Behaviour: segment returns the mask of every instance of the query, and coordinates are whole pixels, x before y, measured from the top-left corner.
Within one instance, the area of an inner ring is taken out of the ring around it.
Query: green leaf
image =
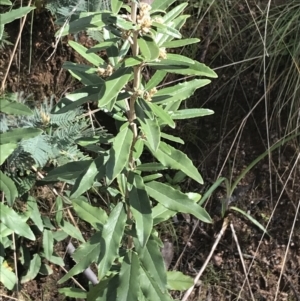
[[[60,226],[62,230],[72,237],[82,242],[86,242],[85,241],[80,231],[74,226],[70,223],[64,220],[63,219]]]
[[[72,199],[77,198],[82,194],[89,190],[93,185],[95,181],[95,178],[98,173],[98,169],[95,160],[91,162],[91,163],[81,175],[77,178],[73,187],[72,188],[70,198]],[[99,157],[102,161],[103,163],[103,157]]]
[[[192,44],[200,42],[200,39],[196,38],[190,38],[188,39],[184,39],[169,41],[167,41],[162,44],[162,47],[169,48],[174,48],[183,47]]]
[[[149,144],[149,145],[154,152],[157,150],[160,142],[160,128],[156,119],[152,120],[148,118],[145,116],[141,118],[138,115],[138,119],[140,123],[143,133]]]
[[[133,184],[131,183],[133,186],[129,193],[129,200],[131,211],[135,220],[137,236],[140,244],[143,248],[146,244],[152,231],[153,225],[151,206],[150,201],[147,194],[143,180],[138,174],[134,174]]]
[[[67,287],[65,288],[59,288],[58,291],[60,294],[64,294],[66,297],[82,299],[86,299],[87,297],[87,292],[82,290],[83,289],[72,287]]]
[[[157,59],[159,55],[159,48],[153,39],[150,35],[144,35],[140,37],[139,37],[137,41],[142,55],[145,59],[147,61],[151,61]]]
[[[9,23],[15,20],[23,17],[26,15],[36,7],[32,6],[30,7],[26,6],[25,7],[21,7],[17,9],[14,9],[6,13],[2,14],[0,14],[0,18],[2,26],[4,24],[5,24]]]
[[[152,24],[153,27],[155,27],[157,32],[160,33],[168,35],[171,37],[180,39],[181,37],[181,36],[180,32],[176,29],[172,27],[165,24],[153,21]]]
[[[260,229],[265,233],[270,236],[269,234],[263,225],[262,225],[255,219],[250,215],[244,211],[236,207],[232,206],[229,208],[240,213],[243,215],[256,226]]]
[[[5,161],[13,152],[16,149],[17,145],[16,143],[9,143],[1,145],[0,152],[0,165],[2,165]]]
[[[140,277],[141,289],[146,300],[148,301],[153,300],[166,301],[172,301],[175,299],[172,299],[168,292],[165,293],[161,291],[161,290],[153,277],[151,277],[150,273],[141,268],[140,271]]]
[[[34,138],[35,137],[41,134],[43,131],[39,129],[35,128],[18,128],[20,129],[16,129],[5,132],[0,134],[0,143],[1,145],[11,143],[15,143],[19,142],[24,139]]]
[[[176,215],[177,212],[174,211],[166,208],[166,207],[159,203],[152,209],[153,224],[154,226],[168,220],[172,217]]]
[[[166,59],[164,59],[159,62],[149,62],[146,64],[157,70],[163,70],[167,72],[178,74],[187,75],[193,75],[204,76],[213,78],[217,78],[217,74],[211,69],[204,64],[200,63],[196,61],[193,61],[181,55],[173,54],[168,54]]]
[[[166,112],[162,107],[157,105],[157,104],[150,102],[152,103],[148,103],[148,104],[152,111],[160,120],[160,122],[161,122],[168,125],[172,128],[175,128],[175,123],[172,119],[169,113]]]
[[[152,97],[152,103],[159,104],[163,103],[164,104],[172,102],[181,101],[187,99],[192,96],[195,92],[196,90],[209,84],[211,80],[205,79],[193,79],[195,80],[188,81],[169,87],[158,90],[156,94]]]
[[[149,176],[144,176],[143,179],[144,183],[152,181],[163,177],[163,174],[157,173],[158,174],[147,175]]]
[[[27,238],[33,241],[35,241],[35,237],[33,233],[27,223],[23,221],[19,214],[18,214],[12,209],[0,202],[0,210],[1,214],[0,215],[0,219],[5,226],[13,231],[19,235]]]
[[[16,198],[18,197],[18,191],[14,182],[7,176],[1,171],[0,172],[0,191],[4,191],[4,195],[9,205],[10,206],[12,207]]]
[[[201,109],[189,109],[179,110],[175,112],[171,113],[171,117],[176,120],[189,119],[194,118],[201,117],[209,115],[214,114],[214,111],[208,109],[204,109],[200,108]]]
[[[212,221],[209,215],[204,208],[193,202],[189,197],[178,190],[176,190],[170,186],[165,184],[153,181],[145,184],[148,194],[158,202],[167,208],[176,212],[180,212],[194,215],[196,217],[200,220],[207,223],[211,223]]]
[[[182,3],[176,6],[165,15],[162,19],[164,24],[170,21],[171,21],[176,18],[176,17],[182,13],[188,4],[188,3],[184,2],[186,3]]]
[[[0,5],[12,5],[12,2],[8,0],[0,0]]]
[[[4,98],[5,99],[1,99],[0,107],[0,111],[7,114],[12,115],[24,116],[26,115],[28,116],[33,115],[33,112],[25,105],[21,103],[17,102],[13,102],[8,100]]]
[[[104,277],[109,270],[113,262],[119,253],[119,247],[122,239],[126,221],[126,214],[123,207],[123,203],[121,201],[112,211],[106,223],[103,228],[102,233],[101,241],[103,241],[104,247],[100,251],[98,262],[98,276],[100,280]]]
[[[51,181],[49,182],[56,181],[65,181],[77,179],[80,175],[93,161],[91,160],[87,160],[83,161],[80,161],[70,162],[62,166],[57,167],[53,170],[49,172],[45,178],[44,177],[43,181]]]
[[[77,90],[69,94],[65,97],[60,100],[60,102],[67,104],[66,105],[58,110],[55,114],[62,114],[70,111],[81,106],[82,105],[90,101],[95,102],[99,101],[98,100],[98,96],[100,91],[104,85],[104,81],[102,80],[99,84],[95,85],[91,85]],[[99,80],[100,82],[100,77]]]
[[[66,62],[63,64],[63,68],[67,69],[75,79],[79,80],[81,83],[87,86],[102,84],[104,84],[104,81],[96,74],[97,70],[94,68],[89,67],[84,65],[77,64],[70,62]]]
[[[128,251],[125,256],[124,260],[123,260],[119,276],[119,280],[120,284],[117,288],[117,297],[118,295],[117,301],[128,301],[139,300],[138,298],[140,286],[139,285],[139,273],[140,267],[139,260],[136,254],[132,251]]]
[[[146,145],[152,153],[154,157],[156,157],[158,161],[159,161],[165,166],[173,169],[180,170],[190,177],[196,181],[201,184],[203,184],[203,180],[197,169],[193,164],[192,162],[185,154],[169,145],[162,141],[161,140],[158,150],[155,152],[152,151],[150,147],[149,148],[146,141],[145,143]]]
[[[148,91],[156,87],[165,77],[167,73],[163,70],[157,70],[150,79],[144,88]]]
[[[80,18],[63,26],[61,29],[56,32],[55,37],[69,35],[67,34],[77,33],[81,31],[85,31],[89,28],[95,29],[97,28],[99,30],[104,26],[111,14],[106,12],[102,13],[96,12],[86,12],[80,14]]]
[[[117,97],[120,92],[128,82],[130,78],[132,75],[132,70],[131,66],[126,68],[120,68],[113,73],[110,77],[108,77],[101,89],[98,96],[99,101],[98,102],[98,107],[101,108],[109,104],[110,101]]]
[[[82,272],[86,269],[92,264],[90,263],[96,262],[100,252],[101,244],[100,245],[101,239],[101,232],[96,232],[90,239],[89,241],[80,245],[75,251],[72,255],[72,257],[76,263],[76,265],[70,269],[71,270],[58,281],[58,284],[61,284],[66,281],[70,278]],[[105,251],[109,252],[108,249]]]
[[[119,132],[115,138],[112,146],[109,153],[109,158],[106,164],[106,173],[109,180],[113,181],[117,175],[121,173],[123,169],[126,165],[128,161],[133,137],[133,134],[131,130],[128,125]]]
[[[112,46],[116,44],[119,40],[118,38],[111,38],[113,39],[106,40],[100,43],[101,44],[96,44],[96,45],[88,49],[87,49],[86,53],[96,52],[107,49],[107,48]]]
[[[3,262],[0,267],[0,283],[1,283],[8,289],[12,291],[16,285],[18,280],[18,279],[14,272],[12,272]]]
[[[151,5],[151,12],[154,11],[164,11],[176,1],[174,0],[167,0],[163,1],[159,0],[154,0]]]
[[[146,172],[150,172],[155,171],[168,169],[167,167],[160,163],[155,162],[153,163],[145,163],[137,166],[136,169],[142,171]]]
[[[168,289],[172,290],[176,290],[181,291],[188,290],[194,283],[194,279],[189,276],[185,275],[181,272],[177,271],[168,271],[167,274],[167,283]]]
[[[34,279],[37,275],[39,272],[41,265],[41,259],[39,255],[34,253],[33,258],[30,262],[30,265],[28,270],[26,274],[26,275],[21,278],[21,283],[23,284]]]
[[[98,55],[93,53],[87,53],[87,51],[88,49],[80,44],[74,41],[69,40],[68,43],[73,49],[85,59],[89,62],[95,66],[99,66],[105,63],[103,59]]]
[[[157,284],[159,288],[162,293],[167,293],[166,284],[167,286],[167,280],[165,266],[161,252],[159,247],[155,240],[150,236],[150,237],[145,247],[142,247],[139,242],[135,237],[133,238],[134,244],[144,271],[147,271],[151,277]]]
[[[134,145],[133,156],[134,159],[137,160],[139,159],[143,152],[144,148],[144,143],[143,139],[139,138],[138,138]]]
[[[111,3],[111,8],[113,13],[116,14],[118,13],[123,4],[123,1],[117,0],[112,0]]]
[[[76,212],[81,219],[87,222],[92,225],[94,229],[100,230],[103,228],[103,224],[107,221],[107,217],[108,218],[106,213],[103,209],[99,207],[95,207],[89,204],[81,199],[76,199],[72,200],[73,207]]]
[[[45,229],[43,232],[43,246],[45,257],[45,258],[49,260],[51,257],[53,252],[53,248],[54,242],[52,231]]]
[[[87,297],[87,301],[114,301],[118,300],[117,297],[117,289],[115,289],[119,287],[119,275],[110,275],[102,280],[101,282],[93,286],[90,286],[89,291]]]
[[[181,144],[185,144],[185,143],[181,138],[173,136],[174,135],[170,135],[165,133],[161,133],[161,137],[168,140]]]

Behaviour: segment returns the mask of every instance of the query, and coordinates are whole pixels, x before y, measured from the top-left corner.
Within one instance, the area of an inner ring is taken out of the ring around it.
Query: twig
[[[236,243],[238,251],[242,264],[244,272],[246,279],[249,289],[252,300],[255,301],[254,295],[253,295],[250,284],[249,280],[248,275],[245,264],[242,252],[241,251],[237,236],[236,235],[234,227],[232,223],[230,223],[230,225],[233,237]],[[241,291],[240,292],[241,294]]]
[[[0,92],[2,91],[3,93],[5,90],[5,85],[11,66],[12,62],[16,52],[16,50],[18,46],[21,36],[23,29],[24,26],[26,21],[27,16],[26,14],[23,18],[20,28],[20,30],[12,53],[10,59],[8,66],[6,70],[6,72],[2,81]],[[32,5],[31,4],[32,0],[30,0],[28,4],[28,7]]]
[[[221,238],[224,234],[228,226],[229,222],[229,220],[227,216],[224,220],[222,227],[218,235],[210,252],[203,265],[194,280],[194,284],[187,290],[183,297],[182,301],[186,301],[192,292],[195,286],[198,282],[200,278],[207,266]]]

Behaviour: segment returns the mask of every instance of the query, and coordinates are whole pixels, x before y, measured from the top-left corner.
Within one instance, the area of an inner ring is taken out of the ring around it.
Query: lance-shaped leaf
[[[128,82],[132,74],[132,69],[133,68],[130,67],[126,68],[120,68],[113,73],[105,82],[105,85],[103,85],[99,93],[98,98],[98,107],[101,108],[105,106],[111,101],[117,97],[120,92]]]
[[[132,142],[133,134],[129,126],[126,126],[119,132],[115,138],[112,146],[109,153],[109,158],[106,164],[106,174],[109,180],[113,181],[117,175],[121,172],[126,165],[128,161]]]
[[[107,221],[107,217],[108,218],[106,213],[102,208],[93,206],[88,203],[85,201],[79,198],[79,199],[72,200],[73,207],[76,212],[80,218],[92,225],[94,229],[100,230],[103,228],[103,224]]]
[[[152,25],[158,33],[165,34],[171,37],[180,39],[181,37],[181,36],[180,32],[176,29],[172,27],[165,24],[153,21],[152,24]]]
[[[209,109],[205,109],[199,108],[200,109],[195,108],[197,109],[189,109],[179,110],[175,112],[171,113],[171,117],[176,120],[189,119],[194,118],[201,117],[214,114],[214,111],[213,111]]]
[[[146,163],[139,165],[138,165],[136,169],[142,171],[147,172],[151,172],[153,171],[164,170],[168,168],[162,164],[157,162],[152,162],[154,163]]]
[[[89,241],[80,245],[75,251],[72,255],[72,257],[76,263],[76,265],[65,275],[57,282],[60,284],[64,282],[75,275],[76,275],[82,272],[90,266],[90,264],[97,261],[100,252],[101,242],[101,232],[96,232],[90,239]]]
[[[137,41],[142,55],[145,59],[147,61],[151,61],[157,59],[159,55],[159,48],[153,39],[150,35],[144,35],[140,37],[139,37]]]
[[[85,242],[84,238],[83,238],[82,234],[79,230],[79,229],[74,226],[70,223],[64,220],[62,220],[61,223],[60,228],[61,226],[62,230],[72,237],[79,240],[81,242]]]
[[[146,300],[152,300],[169,301],[173,301],[172,297],[170,296],[168,292],[162,292],[155,280],[151,276],[148,271],[147,271],[142,268],[141,267],[140,274],[140,284],[142,292]]]
[[[77,108],[87,102],[91,101],[93,102],[97,102],[99,93],[105,83],[104,81],[99,78],[99,84],[95,85],[88,86],[77,90],[69,94],[65,97],[59,101],[67,105],[58,110],[55,114],[62,114],[70,111],[76,108]]]
[[[159,0],[154,0],[151,5],[151,11],[155,11],[159,10],[160,11],[164,11],[176,1],[174,0],[167,0],[163,1]]]
[[[167,41],[162,44],[162,47],[169,48],[174,48],[183,47],[192,44],[199,43],[200,41],[200,39],[196,38],[191,38],[187,39],[182,39],[170,41]]]
[[[60,36],[64,36],[73,33],[78,33],[78,32],[87,30],[89,28],[98,28],[99,31],[103,26],[104,26],[111,14],[106,12],[105,13],[91,12],[85,12],[87,13],[82,13],[80,14],[80,18],[67,24],[67,25],[62,27],[61,29],[57,31],[55,35],[56,37]]]
[[[2,144],[0,150],[0,165],[2,165],[6,159],[10,156],[17,147],[17,144],[15,143],[9,143],[5,144]]]
[[[146,85],[145,89],[149,91],[151,89],[155,88],[165,77],[167,73],[168,72],[166,72],[162,70],[157,70],[151,77],[150,79]]]
[[[156,157],[158,161],[159,161],[165,166],[173,169],[180,170],[190,177],[196,181],[201,184],[203,184],[203,180],[200,174],[197,169],[193,164],[191,160],[182,152],[176,149],[162,141],[161,140],[158,150],[155,152],[152,151],[147,142],[145,142],[146,145],[152,153],[154,157]]]
[[[161,137],[168,140],[181,144],[184,144],[185,143],[181,138],[173,136],[174,135],[170,135],[165,133],[161,133]]]
[[[109,39],[102,42],[88,49],[87,49],[86,53],[98,52],[99,51],[107,49],[107,48],[112,46],[116,44],[119,40],[120,39],[114,38],[110,39]]]
[[[70,162],[62,166],[60,166],[49,172],[47,176],[42,180],[45,181],[67,181],[77,179],[80,175],[93,161],[91,160],[87,160],[83,161],[80,161]]]
[[[165,14],[165,16],[161,19],[163,19],[163,23],[167,23],[167,22],[171,21],[181,14],[188,4],[189,3],[182,3],[178,5],[177,5],[171,10]]]
[[[169,219],[177,214],[178,213],[174,211],[169,209],[162,205],[163,204],[158,203],[152,210],[153,224],[156,225],[162,222],[169,220]]]
[[[67,42],[73,49],[85,59],[89,62],[95,66],[98,66],[104,64],[104,60],[98,55],[93,53],[87,53],[87,48],[76,42],[71,40]]]
[[[95,181],[95,178],[98,173],[98,167],[101,167],[102,164],[103,166],[104,158],[101,156],[96,159],[96,160],[92,161],[90,165],[88,167],[76,180],[71,192],[70,198],[77,198],[92,187]]]
[[[145,184],[148,194],[154,199],[161,204],[167,208],[176,212],[180,212],[194,215],[196,217],[200,220],[207,223],[211,223],[212,221],[209,215],[206,210],[199,205],[193,202],[188,196],[177,190],[168,185],[161,183],[153,181]]]
[[[87,295],[87,301],[114,301],[118,300],[117,297],[117,289],[116,289],[119,285],[119,275],[110,275],[101,281],[97,284],[93,286],[90,286],[89,291]]]
[[[138,298],[140,286],[139,283],[139,277],[140,265],[138,257],[133,251],[128,251],[123,260],[119,276],[119,285],[117,288],[117,301],[128,301],[139,300]]]
[[[160,142],[160,128],[158,124],[156,117],[151,119],[145,114],[146,110],[145,111],[143,107],[142,108],[143,102],[142,98],[141,100],[135,102],[135,109],[137,118],[141,126],[143,132],[149,144],[153,151],[156,151]],[[147,106],[149,108],[148,103]]]
[[[40,212],[38,207],[36,199],[30,196],[27,201],[26,203],[28,210],[29,212],[30,210],[30,218],[41,232],[43,231],[44,227]]]
[[[14,182],[6,175],[1,171],[0,172],[0,191],[4,191],[4,195],[9,205],[10,206],[12,207],[15,200],[18,196],[18,191]]]
[[[109,270],[113,262],[119,253],[119,248],[121,240],[123,236],[126,220],[126,214],[123,207],[123,203],[121,201],[112,211],[106,223],[103,228],[102,232],[102,236],[100,240],[102,246],[98,260],[98,276],[101,280],[106,274]]]
[[[72,287],[68,287],[66,288],[62,288],[58,289],[58,291],[60,294],[64,294],[67,298],[68,297],[79,299],[86,299],[87,297],[87,292],[79,288]]]
[[[54,241],[52,231],[45,229],[43,232],[43,246],[45,257],[46,259],[50,260],[51,256],[52,256],[53,250]]]
[[[0,283],[1,283],[8,289],[12,291],[16,285],[18,280],[18,279],[14,272],[9,268],[5,262],[4,262],[0,264]]]
[[[167,280],[165,266],[161,252],[159,247],[156,241],[150,236],[150,237],[145,247],[141,246],[137,238],[134,237],[133,239],[136,251],[137,251],[141,264],[143,268],[151,277],[157,284],[159,288],[162,293],[166,293],[167,291],[166,284],[167,286]]]
[[[167,284],[169,289],[172,290],[176,290],[181,291],[189,289],[193,284],[194,282],[193,278],[192,278],[189,276],[185,275],[181,272],[177,271],[171,271],[167,272]]]
[[[147,242],[152,230],[153,224],[151,208],[150,201],[147,194],[143,180],[138,174],[134,174],[133,179],[132,188],[129,193],[129,201],[131,210],[136,223],[136,229],[138,240],[143,248]]]
[[[169,87],[158,90],[152,98],[152,102],[156,104],[162,104],[160,103],[166,104],[172,102],[181,101],[185,99],[187,99],[194,94],[196,90],[209,84],[211,81],[207,79],[196,79],[182,83]]]
[[[40,269],[41,265],[41,259],[39,255],[38,254],[34,254],[33,258],[30,262],[29,268],[26,274],[26,275],[21,278],[21,282],[22,284],[34,279],[37,275]]]
[[[7,114],[14,115],[22,116],[26,115],[28,116],[33,115],[33,112],[25,105],[21,103],[17,102],[13,102],[8,100],[4,98],[5,99],[1,99],[0,110],[2,112]]]
[[[26,139],[33,138],[41,134],[43,131],[39,129],[35,128],[18,128],[20,129],[16,129],[5,132],[0,134],[0,143],[1,145],[9,143],[14,143],[19,142],[23,139]]]
[[[3,224],[8,228],[19,235],[27,238],[34,241],[35,237],[33,233],[27,223],[12,209],[0,202],[0,219]]]
[[[26,6],[28,7],[21,7],[17,9],[14,9],[6,13],[2,14],[0,14],[1,25],[3,25],[11,22],[17,19],[21,18],[26,15],[36,7],[32,6],[29,6],[31,7]]]
[[[159,62],[150,62],[146,64],[157,70],[163,70],[167,72],[178,74],[187,75],[192,75],[205,76],[213,78],[217,78],[217,74],[214,71],[204,64],[200,63],[196,61],[193,61],[181,55],[172,54],[168,54],[167,59],[164,59]]]
[[[160,106],[154,103],[148,103],[148,104],[152,111],[159,119],[159,123],[162,124],[166,124],[170,126],[171,128],[175,128],[175,123],[168,112],[167,112]]]

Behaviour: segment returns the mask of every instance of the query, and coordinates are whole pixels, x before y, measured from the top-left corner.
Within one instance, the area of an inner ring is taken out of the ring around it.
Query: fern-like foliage
[[[78,146],[77,141],[82,138],[98,136],[103,137],[107,136],[105,128],[92,129],[89,118],[82,118],[83,111],[81,107],[62,114],[55,114],[53,102],[54,98],[50,98],[50,100],[46,99],[38,106],[32,107],[33,114],[28,116],[16,115],[9,115],[4,113],[0,113],[0,131],[1,133],[18,128],[26,128],[30,127],[42,129],[42,134],[33,138],[23,140],[19,142],[17,147],[5,162],[4,170],[15,182],[20,189],[19,193],[24,192],[29,188],[28,179],[25,181],[26,175],[34,164],[37,168],[42,168],[49,164],[56,166],[63,165],[71,161],[77,161],[89,158]],[[7,100],[11,102],[19,102],[25,104],[30,108],[30,103],[36,104],[38,102],[31,102],[30,97],[24,98],[24,95],[19,93],[3,96]]]

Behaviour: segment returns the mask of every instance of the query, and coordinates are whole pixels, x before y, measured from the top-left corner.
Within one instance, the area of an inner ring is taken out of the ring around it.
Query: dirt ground
[[[300,301],[300,220],[295,218],[297,206],[300,199],[300,184],[299,170],[286,182],[295,160],[296,146],[290,144],[272,154],[272,172],[270,178],[268,157],[264,159],[244,177],[233,195],[233,205],[247,212],[265,226],[271,218],[268,228],[269,235],[262,236],[262,231],[240,214],[230,211],[228,217],[236,234],[246,270],[250,269],[247,284],[243,264],[233,234],[232,228],[228,227],[190,300],[208,301],[213,300],[255,300],[264,301],[273,300],[277,290],[279,301]],[[245,72],[241,75],[234,95],[230,95],[232,101],[228,102],[231,91],[222,90],[223,95],[216,100],[215,93],[228,83],[235,72],[235,68],[229,67],[218,71],[219,78],[214,80],[212,84],[195,95],[187,106],[196,105],[214,110],[215,114],[202,119],[179,123],[177,130],[187,143],[182,149],[190,156],[201,171],[206,183],[206,187],[199,187],[192,182],[187,182],[183,185],[185,189],[203,193],[219,176],[236,178],[238,174],[266,149],[266,137],[264,121],[264,105],[262,101],[246,121],[241,135],[236,141],[231,152],[231,147],[239,128],[251,105],[260,99],[263,92],[262,86],[257,84],[257,79],[254,71]],[[64,61],[80,62],[81,58],[76,55],[67,44],[67,37],[61,41],[53,55],[54,27],[51,15],[46,10],[35,15],[32,37],[32,55],[29,73],[30,42],[30,22],[26,23],[22,36],[22,46],[21,59],[15,57],[8,78],[7,91],[24,91],[25,95],[33,93],[35,100],[39,101],[54,94],[57,101],[66,93],[76,88],[77,84],[62,67]],[[221,206],[221,199],[226,197],[225,187],[218,189],[206,204],[206,208],[214,219],[214,225],[199,224],[191,217],[178,217],[178,222],[170,224],[162,234],[173,243],[175,252],[170,268],[176,268],[192,276],[197,274],[207,257],[221,228],[223,220],[220,216]],[[21,294],[24,300],[66,300],[63,296],[59,296],[56,283],[65,272],[54,268],[54,274],[46,278],[41,277],[24,285]],[[218,50],[218,43],[205,43],[209,37],[210,31],[204,23],[199,33],[203,41],[199,48],[198,56],[209,66],[216,67],[227,64],[226,59],[219,57],[212,62],[210,60]],[[8,46],[0,54],[0,72],[1,78],[7,67],[13,46]],[[18,33],[19,21],[15,21],[6,28],[13,42]],[[270,134],[275,143],[278,132],[274,130]],[[90,43],[83,35],[80,40],[84,43]],[[176,234],[172,234],[170,229],[175,229]],[[10,300],[3,296],[1,300]],[[290,231],[295,221],[294,230]],[[222,166],[224,161],[229,162]]]

